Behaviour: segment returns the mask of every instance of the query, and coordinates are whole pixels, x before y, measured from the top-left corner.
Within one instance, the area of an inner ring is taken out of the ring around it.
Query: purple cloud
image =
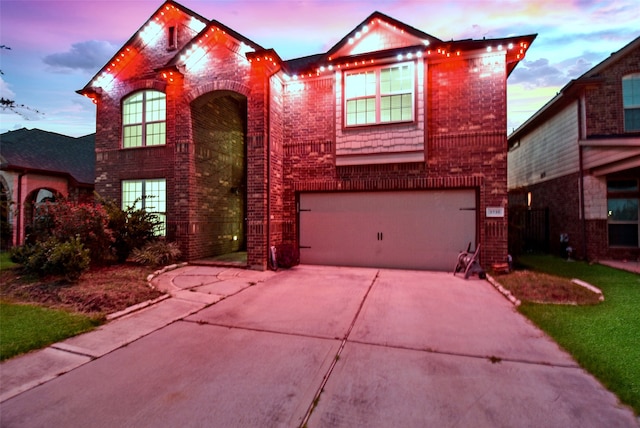
[[[111,58],[118,48],[118,47],[106,41],[92,40],[72,44],[70,51],[51,54],[44,57],[43,61],[48,65],[59,71],[78,70],[94,72],[105,64]]]

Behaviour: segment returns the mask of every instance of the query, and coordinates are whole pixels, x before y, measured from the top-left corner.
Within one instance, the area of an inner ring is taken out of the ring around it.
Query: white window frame
[[[640,132],[640,126],[633,128],[628,128],[627,119],[627,112],[633,111],[636,115],[640,116],[640,73],[634,73],[623,76],[622,81],[623,104],[624,118],[624,132]],[[640,122],[640,119],[635,119],[639,122]]]
[[[386,124],[415,122],[416,79],[416,67],[414,61],[396,63],[345,72],[343,76],[344,95],[343,122],[346,128]],[[385,72],[397,69],[400,73],[400,87],[391,87],[393,80],[386,80],[388,85],[381,80]],[[390,104],[388,109],[385,104],[395,102],[400,102],[400,108],[393,108]]]
[[[121,204],[123,211],[129,207],[133,207],[139,209],[143,209],[148,212],[157,215],[161,223],[155,230],[156,235],[161,236],[166,236],[166,208],[167,202],[166,179],[135,179],[131,180],[122,180],[121,185]]]
[[[123,100],[122,107],[122,121],[123,125],[122,138],[122,148],[133,148],[162,145],[166,145],[166,95],[162,92],[154,90],[143,90],[130,95]]]

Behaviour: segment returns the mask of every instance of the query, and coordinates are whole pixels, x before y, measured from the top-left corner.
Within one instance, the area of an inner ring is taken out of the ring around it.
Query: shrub
[[[157,215],[135,207],[138,201],[124,210],[112,199],[99,199],[108,214],[108,227],[112,231],[114,240],[112,246],[116,259],[121,263],[125,261],[134,249],[141,248],[150,242],[156,239],[156,230],[161,223]]]
[[[39,241],[34,244],[29,244],[13,249],[11,255],[12,261],[21,264],[23,268],[29,271],[34,272],[41,276],[51,275],[64,277],[70,281],[76,281],[81,275],[85,271],[89,268],[90,260],[89,250],[85,249],[79,237],[75,237],[65,242],[60,242],[57,238],[53,237],[43,241]]]
[[[300,261],[298,248],[293,244],[287,243],[277,245],[276,250],[276,254],[278,267],[286,268],[290,268],[294,266],[299,264]]]
[[[132,257],[135,262],[141,264],[155,266],[168,265],[174,263],[180,258],[181,254],[180,250],[175,242],[167,242],[163,240],[158,240],[147,243],[143,248],[137,248],[132,251]]]
[[[60,242],[65,242],[71,237],[77,237],[83,245],[89,252],[91,261],[95,263],[104,263],[109,257],[109,248],[113,240],[110,232],[107,227],[108,223],[108,216],[106,210],[101,205],[79,204],[64,200],[55,202],[48,202],[38,207],[29,242],[33,243],[46,240],[51,237],[55,238]]]

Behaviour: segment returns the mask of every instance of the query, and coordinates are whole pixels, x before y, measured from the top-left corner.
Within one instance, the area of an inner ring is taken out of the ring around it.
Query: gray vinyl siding
[[[519,145],[508,152],[508,188],[513,189],[538,183],[570,174],[579,171],[578,128],[578,105],[576,101],[520,139]]]

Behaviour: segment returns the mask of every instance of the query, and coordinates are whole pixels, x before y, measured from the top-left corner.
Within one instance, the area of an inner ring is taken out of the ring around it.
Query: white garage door
[[[474,190],[449,190],[445,191],[413,191],[346,193],[306,193],[300,195],[300,249],[301,263],[349,266],[360,266],[453,271],[458,253],[466,248],[470,241],[475,249],[476,225],[476,198]]]

